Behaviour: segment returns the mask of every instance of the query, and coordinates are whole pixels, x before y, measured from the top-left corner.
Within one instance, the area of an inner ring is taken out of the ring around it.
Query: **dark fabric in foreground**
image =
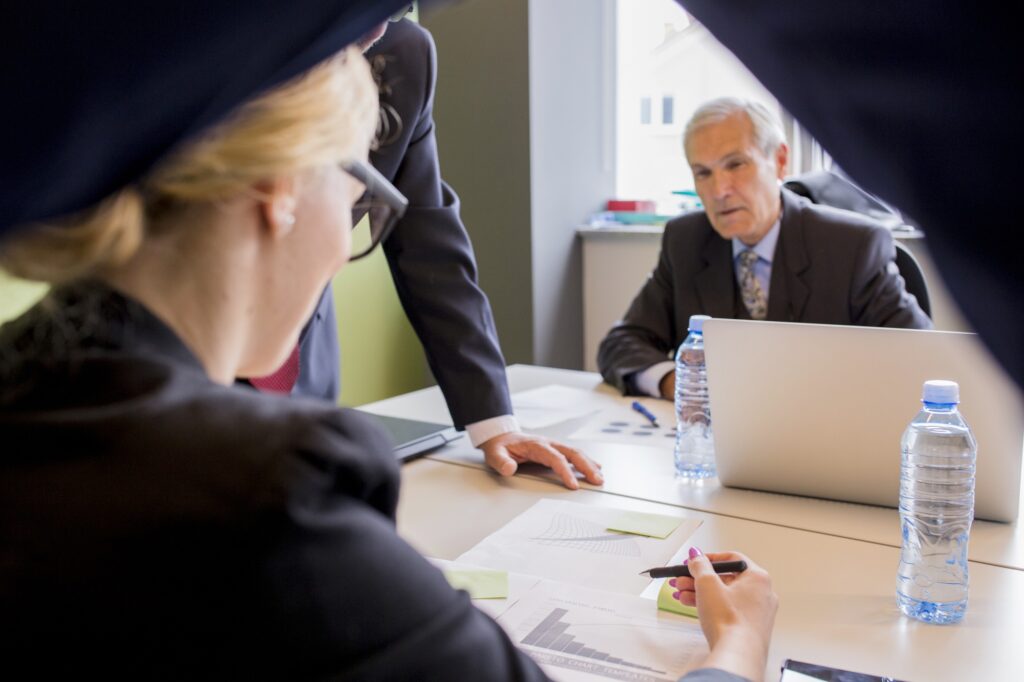
[[[401,0],[182,0],[166,3],[120,0],[101,2],[4,2],[1,10],[0,87],[5,102],[0,111],[3,154],[0,158],[0,236],[11,226],[58,216],[88,207],[136,179],[177,144],[218,121],[246,99],[303,72],[353,42],[405,3]]]

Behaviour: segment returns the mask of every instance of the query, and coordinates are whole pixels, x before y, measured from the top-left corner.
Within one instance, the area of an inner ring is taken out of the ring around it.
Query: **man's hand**
[[[586,480],[598,486],[604,482],[600,470],[600,465],[587,457],[578,450],[544,437],[516,432],[510,432],[493,437],[479,446],[485,456],[485,460],[489,466],[503,476],[510,476],[515,473],[520,463],[531,462],[542,464],[550,468],[559,476],[566,487],[575,490],[579,487],[573,468],[583,473]]]

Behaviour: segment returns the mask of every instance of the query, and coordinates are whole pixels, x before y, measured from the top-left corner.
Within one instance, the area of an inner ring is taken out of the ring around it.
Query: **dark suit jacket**
[[[404,20],[390,25],[382,41],[366,54],[378,71],[382,89],[381,103],[387,124],[380,148],[371,153],[371,161],[410,201],[409,208],[383,246],[401,304],[425,350],[429,365],[446,399],[454,423],[458,427],[495,416],[512,413],[503,360],[488,299],[478,285],[475,259],[469,238],[459,216],[459,200],[450,187],[441,180],[432,114],[436,73],[436,54],[431,34],[413,22]],[[328,289],[304,335],[300,355],[300,376],[295,393],[337,400],[338,391],[338,355],[333,297]]]
[[[0,611],[6,624],[0,645],[5,667],[39,678],[100,675],[105,679],[541,679],[545,677],[492,620],[472,607],[466,593],[451,590],[443,576],[394,533],[399,474],[386,438],[363,418],[319,401],[283,398],[211,383],[196,359],[170,329],[138,304],[99,286],[65,290],[0,329]],[[57,315],[46,312],[55,299]]]
[[[929,250],[958,305],[1019,386],[1024,386],[1024,271],[1018,249],[1008,248],[1021,227],[1015,199],[1020,193],[1019,159],[1024,155],[1024,138],[1017,131],[1024,104],[1024,76],[1019,68],[1002,68],[1021,61],[1019,28],[1002,12],[960,0],[907,0],[897,3],[880,0],[840,3],[800,0],[754,3],[743,0],[680,0],[716,37],[729,47],[859,184],[899,208],[925,231]]]
[[[931,328],[931,322],[905,288],[894,263],[895,249],[889,231],[863,215],[817,205],[783,188],[783,216],[772,265],[767,320],[781,321],[917,328]],[[719,238],[703,211],[684,215],[666,224],[659,262],[620,322],[609,332],[599,347],[598,364],[604,379],[628,393],[636,393],[632,375],[662,361],[684,340],[692,313],[728,318],[750,318],[739,297],[735,278],[731,241]]]

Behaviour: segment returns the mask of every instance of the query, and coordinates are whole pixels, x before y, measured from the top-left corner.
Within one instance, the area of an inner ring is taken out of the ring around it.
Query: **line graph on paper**
[[[639,573],[649,567],[665,565],[679,547],[700,523],[697,519],[685,521],[667,538],[661,539],[607,530],[624,512],[620,509],[544,498],[537,502],[459,557],[457,561],[464,564],[569,582],[615,592],[638,594],[648,586],[650,579]]]
[[[639,557],[641,552],[634,538],[626,534],[609,532],[603,526],[565,513],[557,512],[551,516],[550,523],[543,533],[530,539],[541,545],[562,547],[590,553],[632,557]]]

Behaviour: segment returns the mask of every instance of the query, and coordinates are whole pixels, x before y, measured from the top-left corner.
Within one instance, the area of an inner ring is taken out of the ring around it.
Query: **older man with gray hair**
[[[705,103],[695,112],[685,128],[683,146],[704,210],[683,215],[666,224],[659,262],[622,318],[599,345],[598,364],[604,379],[626,393],[673,397],[674,388],[672,354],[685,337],[690,314],[729,318],[930,329],[931,321],[907,291],[895,265],[895,248],[889,230],[866,216],[814,204],[781,187],[789,153],[777,117],[762,104],[734,98],[721,98]]]

